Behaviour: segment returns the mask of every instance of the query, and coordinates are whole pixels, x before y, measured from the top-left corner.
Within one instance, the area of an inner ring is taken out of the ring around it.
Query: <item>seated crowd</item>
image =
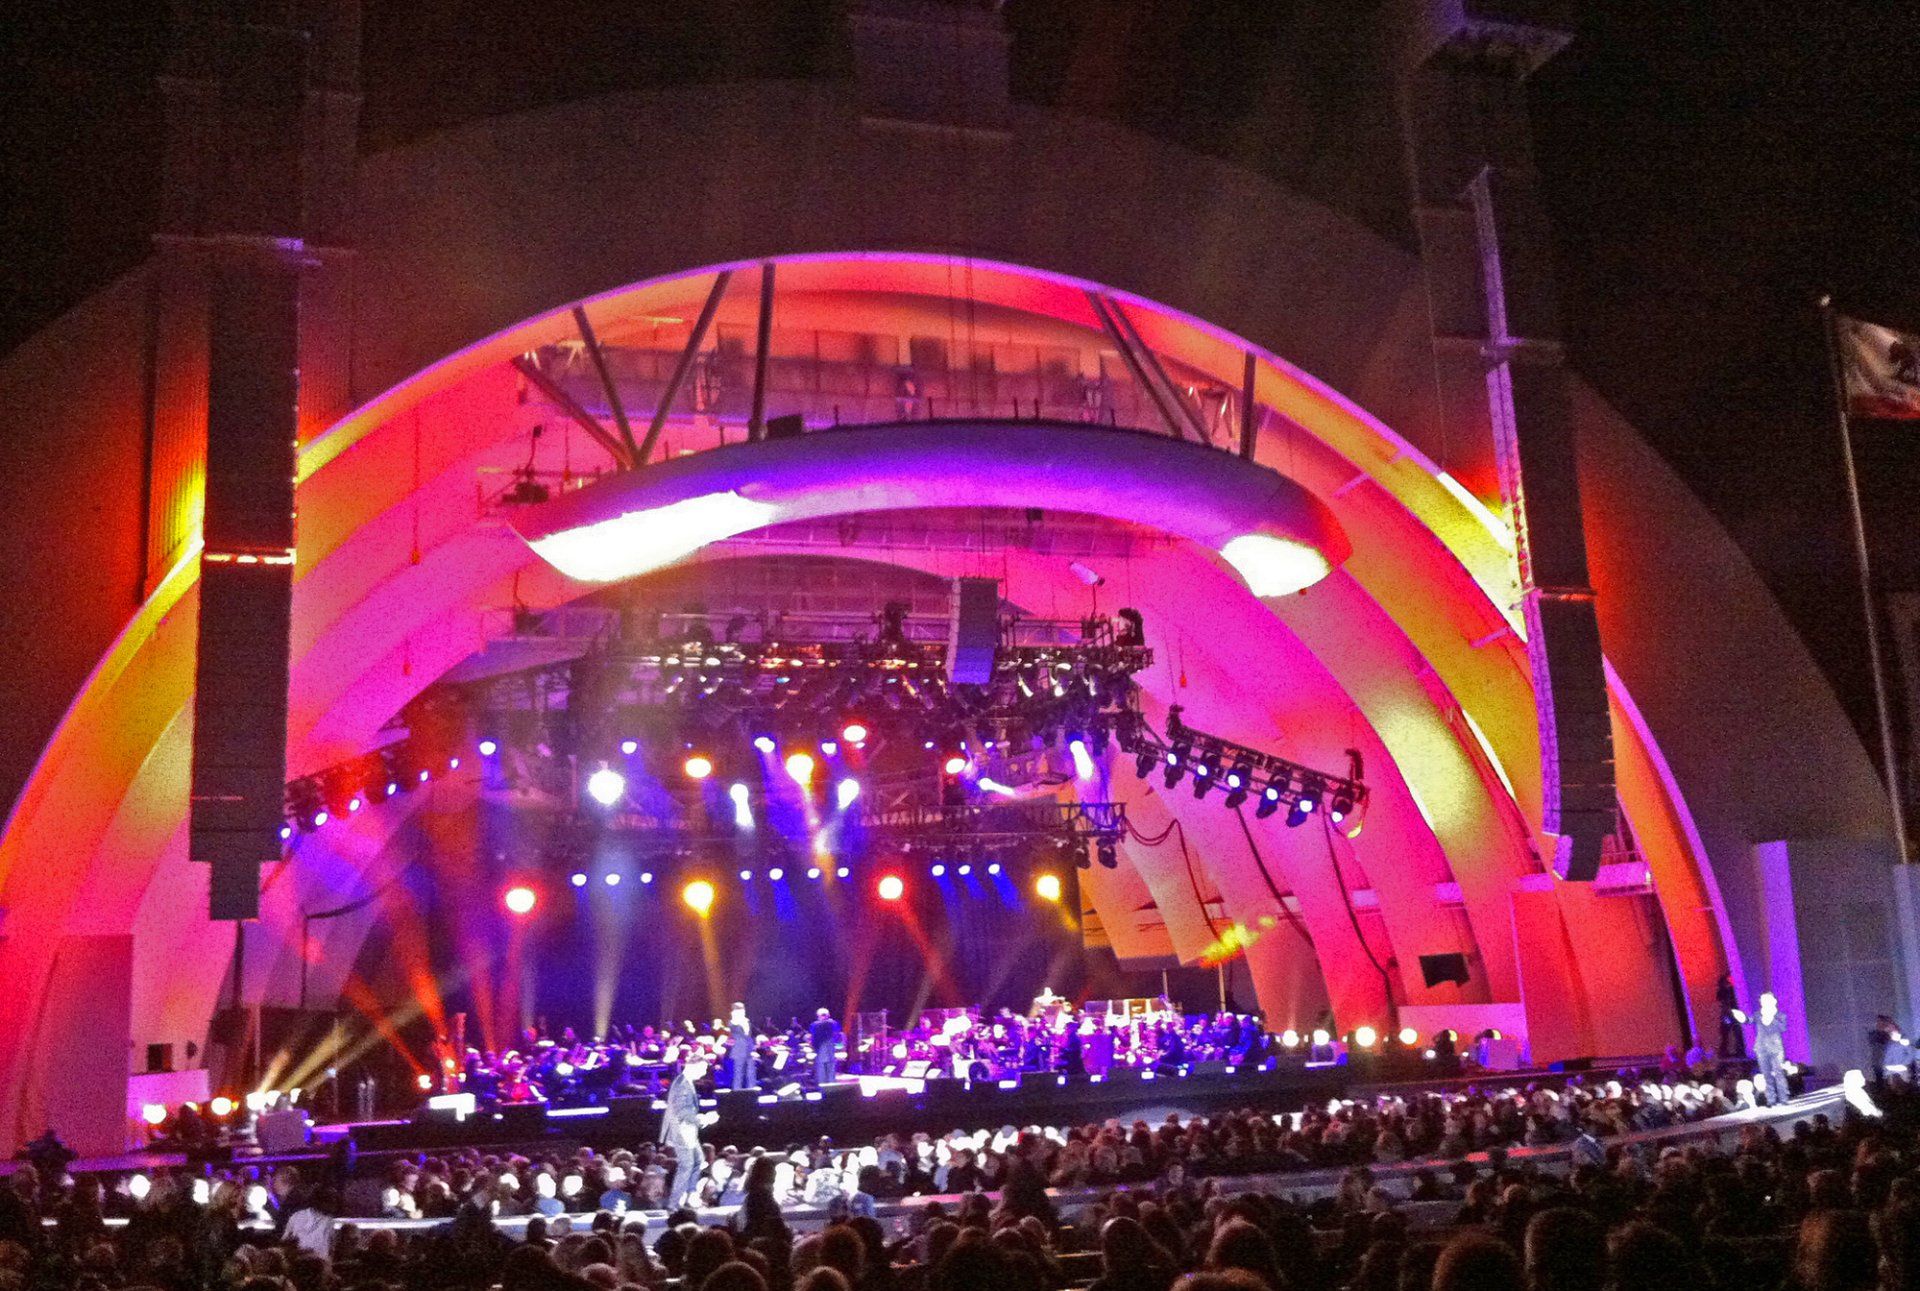
[[[541,1207],[516,1240],[494,1223],[495,1186],[478,1183],[438,1226],[405,1233],[334,1222],[339,1203],[330,1183],[306,1192],[287,1171],[263,1185],[273,1228],[243,1229],[248,1185],[222,1179],[201,1205],[179,1179],[156,1180],[119,1230],[105,1225],[110,1205],[93,1179],[66,1186],[21,1171],[0,1192],[0,1291],[224,1288],[230,1291],[384,1291],[387,1287],[733,1291],[1160,1291],[1640,1291],[1675,1286],[1710,1291],[1915,1291],[1920,1288],[1920,1146],[1910,1094],[1892,1094],[1886,1118],[1801,1121],[1783,1138],[1770,1127],[1748,1125],[1735,1149],[1614,1142],[1598,1158],[1553,1171],[1494,1150],[1485,1164],[1422,1172],[1411,1201],[1397,1199],[1366,1166],[1350,1166],[1336,1193],[1310,1203],[1255,1191],[1235,1194],[1219,1180],[1164,1178],[1150,1188],[1092,1193],[1064,1209],[1044,1184],[1068,1149],[1040,1134],[1012,1142],[997,1197],[978,1190],[881,1223],[866,1206],[836,1198],[825,1231],[796,1235],[776,1193],[776,1158],[763,1154],[746,1167],[742,1203],[726,1223],[703,1227],[689,1209],[653,1229],[606,1209],[576,1224]]]

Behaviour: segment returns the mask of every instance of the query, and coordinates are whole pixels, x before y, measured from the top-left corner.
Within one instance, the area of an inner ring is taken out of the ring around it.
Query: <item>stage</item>
[[[1246,1107],[1278,1112],[1345,1095],[1353,1081],[1352,1067],[1276,1057],[1249,1068],[1210,1062],[1171,1074],[1119,1069],[1098,1077],[1029,1072],[1021,1078],[982,1082],[954,1080],[909,1081],[849,1076],[825,1090],[722,1092],[701,1098],[701,1109],[718,1112],[719,1120],[702,1134],[709,1143],[773,1146],[810,1142],[824,1136],[848,1142],[885,1133],[942,1132],[1040,1124],[1075,1124],[1112,1119],[1162,1119],[1170,1113],[1204,1114]],[[613,1147],[649,1142],[657,1136],[663,1104],[657,1099],[630,1096],[587,1107],[512,1106],[472,1113],[424,1109],[411,1119],[349,1124],[342,1134],[356,1153],[530,1144],[554,1141]]]

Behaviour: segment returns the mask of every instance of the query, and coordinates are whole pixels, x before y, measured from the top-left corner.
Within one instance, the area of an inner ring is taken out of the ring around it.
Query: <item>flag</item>
[[[1848,409],[1853,416],[1888,419],[1920,419],[1920,337],[1836,314],[1835,321]]]

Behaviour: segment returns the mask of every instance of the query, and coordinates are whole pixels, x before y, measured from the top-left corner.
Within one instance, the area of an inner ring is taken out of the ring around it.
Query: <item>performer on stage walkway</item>
[[[691,1056],[681,1067],[668,1089],[659,1142],[674,1149],[675,1173],[666,1202],[668,1212],[692,1201],[695,1182],[704,1163],[698,1130],[717,1121],[717,1112],[700,1113],[696,1082],[707,1074],[707,1063]]]
[[[840,1029],[827,1008],[822,1007],[817,1010],[815,1021],[809,1027],[809,1036],[814,1052],[814,1078],[817,1086],[825,1087],[836,1079],[840,1044]]]
[[[1776,996],[1769,991],[1759,996],[1759,1011],[1753,1022],[1755,1034],[1753,1050],[1758,1066],[1759,1083],[1763,1086],[1767,1104],[1773,1106],[1784,1103],[1789,1096],[1785,1072],[1784,1037],[1786,1018],[1779,1010]]]
[[[758,1088],[754,1032],[744,1004],[736,1001],[733,1005],[728,1024],[729,1050],[731,1069],[731,1090],[738,1091]]]

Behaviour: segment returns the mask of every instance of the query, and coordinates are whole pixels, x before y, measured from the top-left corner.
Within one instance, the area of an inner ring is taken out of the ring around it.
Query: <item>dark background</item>
[[[1577,2],[1578,39],[1533,81],[1536,144],[1559,240],[1564,326],[1575,366],[1638,426],[1732,531],[1778,596],[1872,743],[1871,706],[1815,297],[1826,290],[1854,314],[1920,331],[1920,6],[1904,3],[1613,5]],[[1008,0],[1019,98],[1112,119],[1259,170],[1333,204],[1400,243],[1410,242],[1391,93],[1370,70],[1380,6],[1344,0]],[[156,78],[169,35],[163,0],[15,0],[0,27],[0,63],[8,90],[0,147],[0,352],[145,256],[160,146]],[[846,60],[830,0],[680,0],[664,3],[367,0],[362,146],[374,149],[478,116],[614,89],[691,80],[843,74]],[[1886,588],[1920,587],[1911,532],[1920,494],[1920,426],[1863,426],[1859,453],[1877,564]],[[0,455],[31,450],[32,410],[8,409]]]

